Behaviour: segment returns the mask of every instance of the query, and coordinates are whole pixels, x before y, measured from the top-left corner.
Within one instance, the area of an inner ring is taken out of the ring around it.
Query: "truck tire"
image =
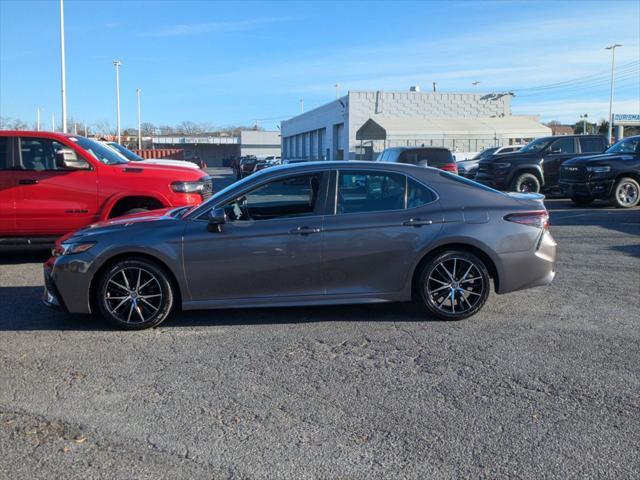
[[[525,193],[539,193],[541,189],[540,181],[538,179],[534,174],[530,173],[522,173],[515,178],[511,183],[509,191]]]
[[[639,204],[640,198],[640,184],[634,179],[630,177],[622,177],[615,182],[611,196],[611,204],[618,208],[630,208]]]

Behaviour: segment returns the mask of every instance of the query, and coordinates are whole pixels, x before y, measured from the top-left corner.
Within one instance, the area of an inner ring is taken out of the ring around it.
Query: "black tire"
[[[427,310],[434,316],[443,320],[455,321],[470,317],[479,311],[486,302],[491,287],[489,274],[485,265],[477,256],[465,251],[450,250],[438,254],[427,261],[418,274],[417,285],[418,290],[417,295],[418,299]],[[448,274],[453,275],[454,281],[448,275]]]
[[[510,191],[525,193],[539,193],[541,190],[541,185],[539,180],[534,174],[530,173],[524,173],[517,176],[511,183],[510,187]]]
[[[594,201],[594,197],[584,196],[573,196],[575,197],[571,197],[572,202],[577,206],[585,206],[589,205]]]
[[[631,208],[638,205],[640,201],[640,183],[631,177],[622,177],[616,181],[610,198],[611,204],[618,208]]]
[[[131,258],[118,261],[100,275],[95,301],[103,317],[111,324],[121,329],[128,330],[138,330],[155,327],[164,321],[172,310],[175,295],[168,275],[165,270],[154,262],[141,258]],[[123,299],[128,296],[128,300]]]
[[[146,208],[137,207],[139,208],[133,208],[126,211],[121,214],[120,216],[124,216],[134,214],[147,212],[150,210]]]

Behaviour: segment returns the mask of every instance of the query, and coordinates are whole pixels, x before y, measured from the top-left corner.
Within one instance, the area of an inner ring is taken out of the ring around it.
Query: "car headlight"
[[[609,166],[587,166],[586,171],[587,169],[587,172],[596,174],[607,173],[611,171],[611,167]]]
[[[74,254],[86,252],[96,244],[96,242],[81,242],[79,243],[63,243],[55,247],[52,251],[52,255],[56,257],[61,256]]]
[[[203,191],[205,186],[205,182],[201,180],[197,181],[179,181],[171,183],[171,187],[174,192],[181,193],[199,193]]]

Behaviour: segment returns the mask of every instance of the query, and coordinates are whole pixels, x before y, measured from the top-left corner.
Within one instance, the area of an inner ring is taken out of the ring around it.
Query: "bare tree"
[[[156,128],[154,124],[150,122],[145,122],[141,123],[141,132],[143,136],[150,136],[155,134],[157,129]]]
[[[111,126],[109,121],[105,119],[101,119],[94,123],[93,128],[95,134],[100,136],[101,135],[115,135],[115,129]]]
[[[25,130],[29,129],[29,125],[21,119],[8,117],[0,117],[0,129],[11,130]]]

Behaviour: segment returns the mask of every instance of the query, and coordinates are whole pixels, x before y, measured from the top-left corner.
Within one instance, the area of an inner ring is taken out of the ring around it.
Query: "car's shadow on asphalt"
[[[160,327],[164,328],[253,325],[262,324],[292,324],[347,321],[374,322],[414,322],[437,321],[410,304],[400,303],[382,304],[275,308],[228,309],[193,311],[177,311]],[[77,315],[49,309],[41,303],[42,287],[0,287],[0,331],[114,331],[109,324],[97,315]]]

